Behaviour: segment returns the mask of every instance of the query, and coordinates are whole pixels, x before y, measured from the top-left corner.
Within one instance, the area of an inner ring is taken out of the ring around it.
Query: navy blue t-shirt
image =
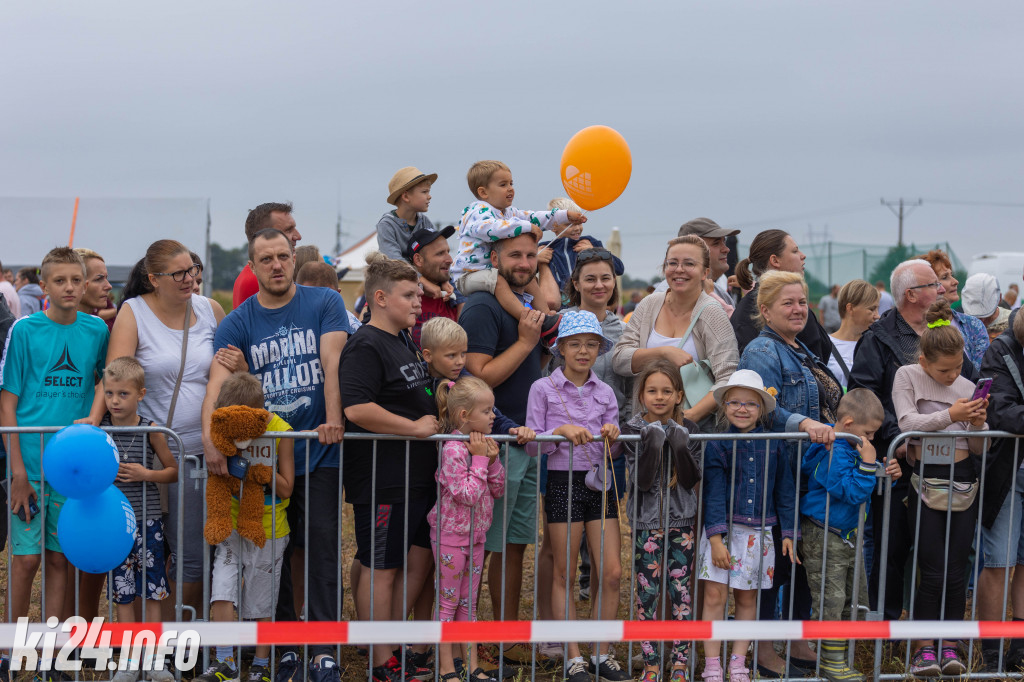
[[[332,289],[298,286],[291,301],[281,308],[271,309],[263,307],[256,296],[250,297],[224,318],[217,330],[214,343],[215,351],[232,344],[243,351],[251,373],[262,382],[266,409],[288,422],[295,431],[314,430],[326,421],[326,405],[324,393],[325,376],[320,351],[320,336],[333,332],[351,332],[342,296]],[[339,466],[339,445],[325,445],[314,439],[309,442],[309,470]],[[305,443],[300,441],[295,446],[295,474],[306,474]]]
[[[475,292],[469,296],[460,316],[459,323],[466,331],[468,336],[468,352],[485,354],[495,358],[517,342],[519,320],[505,312],[495,297],[487,292]],[[541,377],[541,347],[539,343],[505,382],[494,387],[495,405],[505,415],[520,425],[525,423],[528,396],[533,382]]]

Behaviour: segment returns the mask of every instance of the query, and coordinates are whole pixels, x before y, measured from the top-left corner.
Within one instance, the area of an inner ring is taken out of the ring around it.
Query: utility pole
[[[905,215],[909,215],[914,208],[921,206],[923,202],[920,198],[915,203],[906,203],[902,197],[897,201],[887,201],[882,197],[881,204],[887,206],[898,218],[898,246],[903,247],[903,223]]]

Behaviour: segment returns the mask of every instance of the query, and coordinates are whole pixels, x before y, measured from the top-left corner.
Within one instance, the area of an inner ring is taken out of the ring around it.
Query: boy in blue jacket
[[[842,620],[854,605],[853,578],[857,560],[856,536],[860,514],[865,513],[874,487],[879,463],[871,441],[884,419],[883,405],[871,391],[862,388],[849,391],[839,403],[835,431],[859,436],[863,442],[858,448],[841,439],[834,441],[830,452],[824,445],[816,444],[809,448],[801,466],[808,488],[801,500],[801,537],[799,549],[807,575],[815,615],[822,620]],[[842,640],[823,640],[819,654],[822,675],[832,682],[863,682],[864,676],[847,666],[847,643]],[[885,465],[885,473],[893,478],[899,478],[900,468],[895,459]],[[865,588],[865,576],[861,570],[860,588]],[[822,600],[822,582],[825,586]]]

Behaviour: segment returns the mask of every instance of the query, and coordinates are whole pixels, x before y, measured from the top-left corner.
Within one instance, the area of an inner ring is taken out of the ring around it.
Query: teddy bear
[[[207,508],[207,520],[204,530],[204,537],[209,544],[216,545],[227,539],[232,532],[231,501],[233,496],[237,497],[241,488],[237,526],[239,535],[250,540],[259,547],[263,548],[266,538],[263,522],[264,504],[264,486],[271,482],[274,472],[271,467],[260,464],[253,464],[248,469],[243,481],[230,475],[208,475],[206,494]],[[243,456],[238,452],[248,447],[252,440],[263,435],[271,418],[269,411],[241,405],[231,405],[214,410],[211,423],[211,441],[226,458]]]

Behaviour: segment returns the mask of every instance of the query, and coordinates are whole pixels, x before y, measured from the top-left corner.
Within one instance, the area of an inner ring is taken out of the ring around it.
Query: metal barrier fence
[[[869,620],[881,620],[885,611],[886,579],[891,505],[893,500],[892,487],[884,476],[879,475],[878,494],[877,499],[883,501],[881,533],[873,539],[881,545],[880,553],[882,564],[879,569],[881,577],[878,582],[879,606],[873,610],[857,598],[853,600],[854,607],[848,615],[851,621],[864,617]],[[668,552],[662,550],[660,564],[653,573],[662,577],[658,585],[658,612],[650,624],[652,633],[668,633],[665,621],[684,620],[696,621],[700,612],[701,581],[693,577],[695,560],[690,562],[690,576],[684,583],[690,590],[692,607],[688,613],[677,612],[668,617],[669,587]],[[178,500],[177,547],[184,547],[185,521],[185,484],[202,490],[206,472],[198,457],[189,455],[179,459]],[[306,560],[301,573],[302,606],[305,620],[312,620],[310,594],[310,555],[320,552],[323,548],[310,546],[310,510],[311,476],[303,476],[296,484],[302,486],[302,498],[305,504],[306,522],[302,524],[302,546],[306,551]],[[627,538],[622,538],[628,547],[629,579],[628,602],[622,602],[621,584],[613,617],[629,622],[640,620],[637,610],[636,593],[637,585],[636,562],[632,559],[637,554],[632,542],[637,536],[636,513]],[[800,610],[806,606],[797,603],[799,589],[786,590],[783,606],[780,610],[778,599],[774,596],[775,590],[758,590],[756,594],[756,613],[763,615],[762,606],[774,612],[780,611],[785,620],[810,620],[810,614]],[[349,552],[339,536],[336,548],[330,548],[334,553],[332,571],[337,587],[331,601],[336,620],[340,620],[346,603],[342,586],[347,582],[354,600],[358,588],[349,581],[343,581],[344,566],[350,565],[344,560]],[[801,491],[802,480],[801,463],[807,438],[806,434],[758,434],[756,440],[764,442],[765,471],[771,452],[770,443],[774,441],[790,441],[792,450],[790,454],[793,460],[790,464],[795,466],[796,490]],[[689,639],[689,653],[687,657],[690,679],[694,679],[698,669],[696,644],[697,632],[704,632],[708,636],[728,636],[751,631],[739,627],[741,623],[737,620],[733,628],[717,623],[705,629],[680,628],[677,635],[682,639]],[[517,576],[510,575],[507,561],[501,561],[500,570],[493,572],[490,588],[497,588],[499,606],[493,615],[495,619],[504,622],[517,620],[522,615],[522,608],[516,613],[507,613],[506,599],[513,584],[519,581]],[[372,479],[376,480],[378,471],[377,444],[384,441],[395,440],[405,441],[404,476],[407,481],[410,473],[410,442],[417,439],[365,434],[346,434],[341,447],[341,461],[345,462],[345,443],[362,440],[373,441],[371,470]],[[592,611],[600,616],[589,626],[585,621],[573,627],[580,639],[592,639],[591,635],[600,638],[616,630],[608,627],[608,618],[602,617],[602,607],[606,606],[601,589],[591,596]],[[540,626],[557,618],[555,605],[551,604],[550,616],[544,618],[542,600],[551,600],[547,592],[553,585],[542,585],[536,573],[529,591],[532,595],[532,608],[527,620],[535,621],[534,626]],[[534,646],[528,647],[528,658],[521,667],[532,679],[549,669],[545,664],[545,658],[538,655],[538,650],[535,627],[531,636],[526,629],[521,631],[516,639],[532,641]],[[309,442],[318,435],[312,432],[297,432],[275,433],[267,432],[263,438],[274,439],[281,438],[292,439],[296,446],[295,460],[305,459],[306,466],[305,471],[309,470],[310,455]],[[732,473],[735,477],[738,442],[746,439],[743,434],[694,434],[690,439],[703,444],[701,451],[701,464],[702,468],[707,441],[731,441]],[[211,572],[211,548],[203,542],[202,598],[202,620],[209,620],[210,616]],[[337,525],[340,537],[344,517],[340,491],[344,488],[344,466],[337,467],[336,492],[337,504],[332,508],[316,510],[319,518],[331,518]],[[800,640],[806,633],[817,634],[831,632],[828,628],[819,629],[807,628],[803,630],[784,627],[779,628],[779,639],[785,639],[783,655],[787,668],[792,658],[793,639]],[[409,580],[402,580],[400,594],[396,596],[396,601],[400,601],[400,608],[394,608],[387,617],[406,618],[415,610],[417,600],[410,593]],[[564,612],[570,612],[577,602],[574,597],[575,585],[574,566],[569,566],[562,581],[562,587],[565,595],[561,605]],[[158,427],[137,428],[113,427],[106,430],[115,433],[129,433],[142,434],[145,440],[150,433],[161,433],[175,440],[181,449],[181,439],[172,431]],[[875,679],[894,679],[904,677],[903,674],[883,673],[883,646],[881,640],[876,640],[873,668],[870,673]],[[534,547],[533,556],[535,567],[540,563],[543,545],[541,509],[537,507],[537,516],[533,521],[533,543]],[[610,560],[605,553],[606,534],[602,531],[598,542],[597,565],[591,570],[596,570],[598,576],[605,575],[605,568],[615,568],[605,565]],[[627,670],[634,664],[634,650],[633,643],[638,638],[636,633],[644,630],[631,627],[632,635],[622,635],[620,641],[629,641],[623,662]],[[864,555],[865,508],[862,504],[859,516],[859,523],[856,541],[855,555],[858,559]],[[303,660],[308,660],[310,653],[332,653],[337,657],[341,655],[340,645],[314,648],[307,643],[302,643]],[[691,541],[696,544],[703,527],[702,518],[703,502],[700,498],[702,486],[697,486],[698,502],[698,515],[694,523]],[[537,457],[530,461],[530,467],[537,478],[531,480],[533,494],[539,497],[541,485],[541,458]],[[43,434],[55,432],[59,427],[46,428],[0,428],[0,433],[39,433],[42,440]],[[853,574],[853,593],[856,597],[865,583],[861,561],[857,560]],[[431,587],[436,595],[440,590],[440,557],[434,552],[431,560],[434,576]],[[184,620],[183,616],[191,610],[183,602],[182,590],[175,590],[175,617],[180,621]],[[635,504],[638,498],[637,481],[630,479],[625,495],[626,505]],[[507,505],[501,505],[502,545],[506,544],[508,533],[509,510]],[[508,463],[510,447],[516,440],[510,436],[496,436],[493,438],[503,444],[502,458]],[[762,501],[761,518],[766,516],[769,484],[767,477],[761,482],[761,497]],[[380,622],[382,627],[387,627],[375,611],[374,599],[369,600],[369,613],[360,615],[366,620]],[[971,432],[970,437],[995,438],[1018,438],[1001,432]],[[800,495],[794,501],[794,537],[800,532]],[[1007,572],[1003,580],[1002,603],[1002,619],[1006,617],[1006,598],[1009,592],[1009,576]],[[401,663],[404,669],[408,652],[417,649],[424,650],[425,646],[408,646],[404,643],[394,642],[402,648]],[[907,433],[900,436],[888,455],[893,456],[900,442],[908,438],[936,435],[930,434]],[[425,440],[439,442],[449,440],[469,440],[468,436],[437,435]],[[503,676],[508,668],[500,652],[503,644],[499,642],[499,653],[497,657],[498,677]],[[662,641],[658,644],[660,665],[663,669],[668,661],[666,653],[666,642]],[[410,543],[410,531],[407,517],[403,520],[402,543],[407,547]],[[377,571],[371,570],[368,579],[370,596],[376,593]],[[378,556],[377,534],[370,533],[370,556]],[[574,547],[571,533],[566,533],[565,557],[572,556]],[[822,547],[821,567],[823,574],[828,564],[828,544]],[[402,575],[409,575],[409,553],[405,551],[401,567]],[[183,562],[179,560],[177,564],[176,582],[180,588],[183,582],[182,568]],[[537,442],[549,443],[566,442],[562,437],[540,437]],[[759,648],[767,644],[754,641],[752,665],[758,660]],[[980,519],[976,524],[973,544],[977,550],[980,542]],[[406,485],[404,497],[404,514],[408,515],[410,500],[409,489]],[[620,439],[628,446],[638,443],[639,436],[624,436]],[[571,508],[573,492],[573,480],[570,475],[568,484],[569,505]],[[267,540],[275,557],[278,539],[273,537]],[[477,567],[471,552],[467,569],[471,574]],[[480,628],[480,639],[495,639],[485,628]],[[1005,673],[973,674],[977,677],[1007,677]],[[1014,451],[1014,472],[1020,462],[1018,443]],[[976,616],[977,594],[976,589],[971,609],[971,620]],[[377,510],[375,486],[371,491],[371,509]],[[272,479],[270,486],[272,500],[276,498],[276,479]],[[241,599],[242,574],[239,570],[238,575],[237,595]],[[627,572],[621,570],[622,554],[621,547],[618,553],[619,573],[623,578]],[[471,620],[479,605],[471,600],[469,604]],[[569,644],[563,641],[561,645],[563,659],[567,658]],[[914,537],[914,565],[917,564],[918,537]],[[730,500],[730,534],[733,526],[732,518],[735,500]],[[44,588],[42,608],[45,615],[45,562],[42,579]],[[949,554],[949,524],[947,523],[945,553]],[[359,632],[372,633],[379,632],[362,624]],[[985,460],[989,454],[986,440],[986,447],[981,459],[983,473]],[[831,502],[827,500],[825,514],[827,528]],[[75,614],[78,614],[79,598],[76,580]],[[851,633],[875,632],[851,626]],[[433,678],[439,679],[436,652]],[[505,498],[508,496],[510,481],[506,478],[504,486]],[[383,645],[370,645],[369,657],[372,666],[374,647]],[[668,504],[664,507],[666,523],[663,527],[668,528]],[[1004,657],[1000,654],[999,671],[1004,671]],[[278,570],[275,563],[273,570],[273,580],[278,581]],[[457,628],[452,631],[475,634],[477,630],[461,630]],[[966,434],[943,433],[944,437],[966,436]],[[592,652],[597,650],[600,642],[590,642]],[[974,645],[973,641],[968,644],[968,654],[973,655]],[[270,658],[272,667],[277,662],[273,649]],[[485,586],[482,578],[480,589],[477,593],[478,600]],[[767,529],[761,521],[758,531],[763,534]],[[904,658],[904,666],[908,663],[910,646],[908,641],[908,652]],[[423,601],[416,617],[423,618]],[[11,514],[9,506],[7,512],[8,528],[10,528]],[[362,674],[353,670],[352,679],[358,679]],[[203,504],[202,522],[206,522],[206,510]],[[972,573],[976,581],[978,570],[976,563]],[[824,599],[824,584],[817,598]],[[385,641],[380,637],[368,637],[371,641]],[[761,563],[756,574],[760,575],[765,566]],[[985,483],[982,473],[980,487],[983,492]],[[575,452],[570,444],[570,463]],[[194,465],[194,471],[188,471],[187,463]],[[726,614],[730,611],[731,601],[726,604]],[[271,527],[276,529],[276,518],[273,518]],[[849,653],[849,660],[853,660],[853,647]],[[551,633],[551,629],[540,628],[542,632]],[[240,650],[236,655],[236,660],[241,662]],[[605,500],[602,500],[601,509],[606,510]],[[12,557],[8,548],[8,567]],[[315,603],[315,607],[325,607],[323,603]],[[815,619],[821,620],[821,614],[814,614]],[[471,517],[471,531],[476,517]],[[496,513],[493,523],[498,523],[499,519]],[[855,438],[841,433],[839,437]],[[370,679],[369,665],[365,675]],[[10,602],[6,612],[10,617]],[[358,573],[353,564],[352,574]],[[1008,551],[1007,560],[1013,560]],[[652,634],[653,639],[658,640],[657,634]],[[947,517],[947,522],[952,514],[951,509]],[[241,608],[237,617],[241,621]],[[910,618],[915,614],[911,607]],[[520,595],[528,591],[520,589]],[[428,606],[427,618],[431,617]],[[340,635],[336,641],[343,641]],[[481,574],[484,566],[479,566]],[[944,582],[943,593],[947,589]],[[276,615],[269,620],[277,620]],[[279,636],[274,643],[281,641]],[[814,674],[821,675],[817,669]],[[606,524],[606,520],[602,519],[601,523]],[[843,638],[841,632],[837,638]],[[660,494],[668,494],[667,490]],[[759,632],[765,631],[754,628]]]

